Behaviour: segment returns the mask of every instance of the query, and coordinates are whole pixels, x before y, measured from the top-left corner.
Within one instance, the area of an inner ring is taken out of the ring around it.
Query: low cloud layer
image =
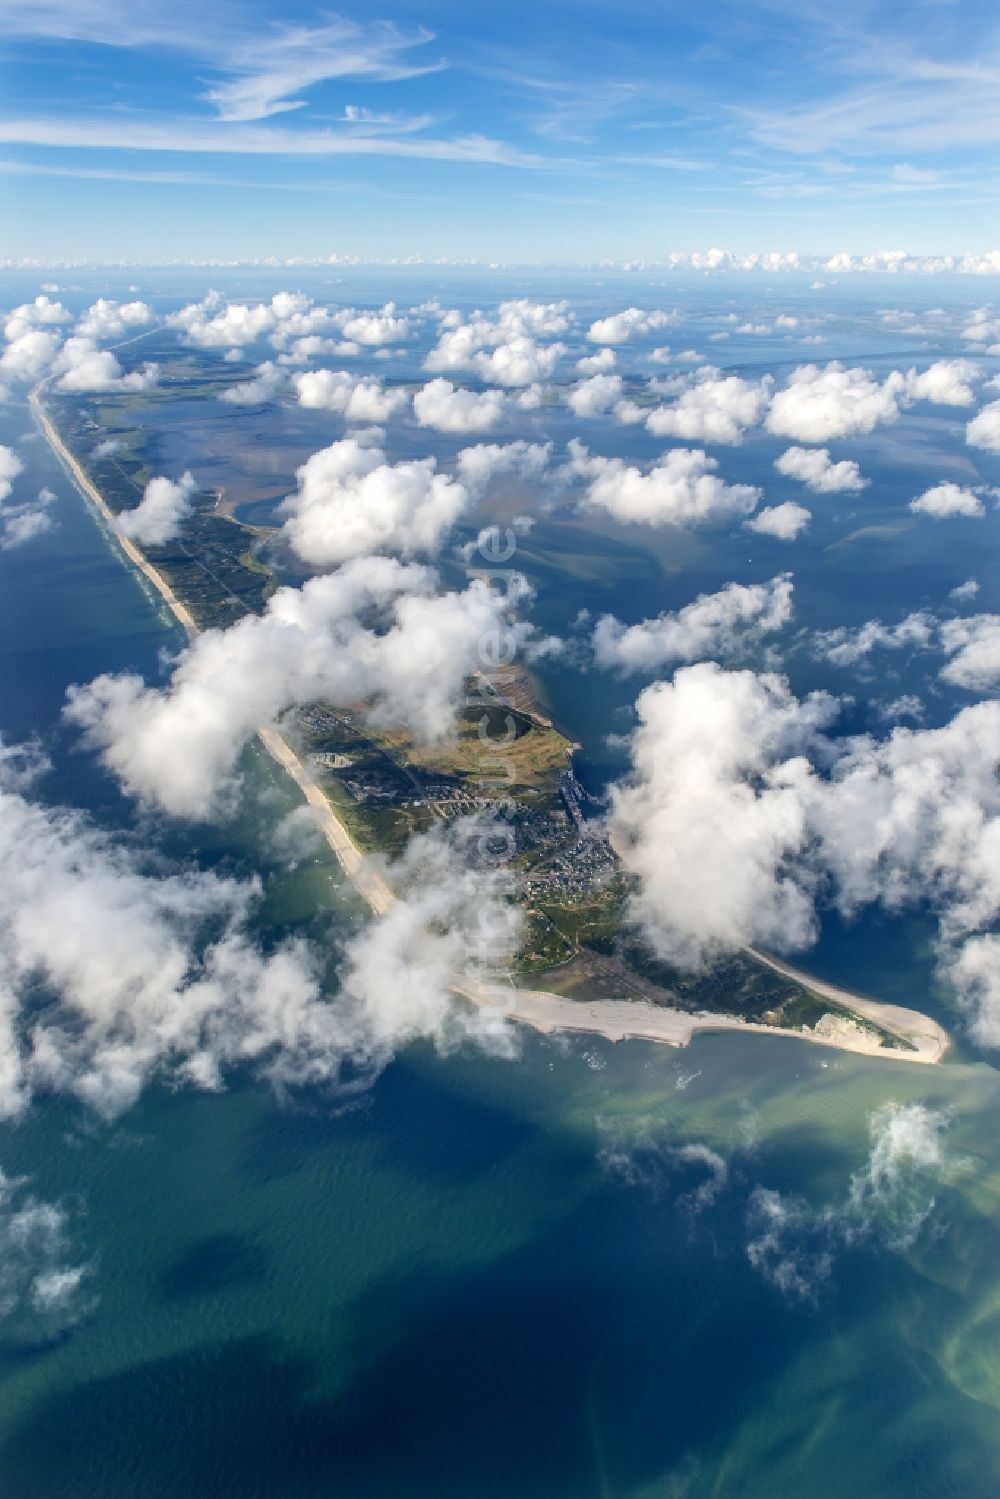
[[[706,662],[678,670],[672,682],[649,686],[638,698],[632,778],[614,790],[612,827],[627,868],[640,880],[632,910],[657,950],[672,961],[698,968],[717,953],[755,942],[783,951],[806,948],[816,939],[819,907],[832,902],[846,917],[874,904],[893,912],[927,904],[938,916],[942,963],[954,971],[955,957],[970,938],[982,942],[1000,914],[1000,881],[995,850],[1000,834],[1000,701],[981,702],[962,710],[941,729],[895,728],[885,740],[866,735],[835,739],[828,732],[837,704],[821,693],[799,701],[781,676],[728,671]],[[982,997],[992,991],[981,977],[978,992],[962,991],[976,1036],[992,1045],[1000,1042],[1000,1008]]]
[[[815,493],[857,492],[866,487],[869,481],[861,476],[857,462],[850,460],[832,462],[828,448],[810,449],[794,446],[787,449],[775,462],[775,468],[785,476],[798,479]]]
[[[119,513],[115,520],[115,528],[119,534],[142,545],[162,546],[178,535],[185,519],[192,513],[194,496],[198,487],[193,475],[186,471],[177,482],[164,476],[154,477],[146,484],[141,501],[137,506]]]
[[[583,444],[573,439],[569,444],[569,459],[564,471],[566,478],[585,480],[584,503],[607,511],[617,520],[627,523],[669,526],[716,524],[743,518],[752,512],[760,497],[760,490],[749,484],[728,484],[716,474],[717,462],[700,450],[674,449],[667,452],[646,472],[619,459],[590,454]]]
[[[461,482],[437,471],[435,458],[390,463],[381,449],[364,445],[349,437],[313,454],[297,472],[298,489],[282,503],[281,511],[286,517],[282,533],[298,556],[313,566],[326,567],[379,551],[433,554],[469,503],[469,492]]]
[[[731,583],[717,593],[702,595],[682,609],[628,627],[609,614],[598,620],[593,636],[594,657],[598,666],[627,673],[650,672],[672,663],[731,657],[756,646],[764,635],[780,630],[791,620],[793,584],[787,573],[758,586]]]
[[[377,556],[356,559],[335,573],[311,579],[301,589],[281,588],[271,597],[262,616],[248,615],[227,629],[206,631],[181,654],[165,688],[148,687],[136,674],[106,675],[71,690],[66,715],[80,728],[127,793],[184,818],[209,818],[232,783],[237,756],[260,724],[273,723],[286,709],[324,699],[341,704],[367,701],[373,722],[404,724],[429,742],[450,734],[466,678],[480,667],[481,642],[500,633],[518,643],[528,637],[526,625],[505,625],[503,616],[511,601],[478,579],[462,592],[436,592],[438,581],[431,569]]]
[[[130,1106],[149,1079],[162,1074],[191,1086],[217,1090],[234,1067],[249,1067],[279,1088],[337,1082],[344,1067],[378,1069],[399,1045],[423,1035],[445,1050],[470,1038],[507,1052],[513,1044],[500,1013],[461,1006],[450,992],[457,977],[488,978],[509,961],[519,923],[493,864],[479,856],[479,826],[467,823],[416,839],[401,864],[388,871],[400,898],[387,916],[356,933],[345,945],[338,984],[325,981],[326,956],[298,940],[263,950],[251,927],[261,887],[188,866],[170,871],[129,843],[106,837],[78,813],[30,801],[14,754],[4,751],[0,797],[0,995],[0,1115],[16,1118],[37,1094],[64,1093],[111,1119]],[[52,1255],[47,1280],[30,1292],[53,1305],[70,1290]],[[0,1181],[0,1245],[5,1221],[4,1184]],[[39,985],[50,1001],[38,1010]],[[12,1269],[6,1254],[0,1280]]]

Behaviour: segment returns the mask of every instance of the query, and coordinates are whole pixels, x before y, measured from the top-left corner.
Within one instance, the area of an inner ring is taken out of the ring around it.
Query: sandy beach
[[[754,949],[748,949],[757,960],[859,1016],[906,1040],[913,1050],[882,1047],[874,1033],[837,1016],[826,1016],[814,1030],[786,1030],[707,1012],[694,1014],[633,1000],[577,1001],[546,991],[516,988],[498,988],[475,982],[456,982],[455,993],[477,1006],[496,1009],[506,1017],[544,1034],[560,1032],[598,1035],[613,1042],[636,1039],[683,1048],[700,1031],[728,1031],[791,1036],[823,1046],[899,1061],[936,1064],[950,1045],[947,1032],[923,1013],[855,995],[826,983]],[[273,725],[260,725],[255,732],[266,750],[296,784],[306,802],[315,810],[322,833],[344,872],[376,917],[386,915],[396,899],[386,880],[360,850],[334,812],[329,800],[294,749]],[[93,504],[110,529],[123,553],[157,592],[192,640],[200,633],[194,617],[135,543],[117,532],[114,513],[62,439],[40,399],[50,377],[30,391],[29,404],[42,433],[80,492]]]

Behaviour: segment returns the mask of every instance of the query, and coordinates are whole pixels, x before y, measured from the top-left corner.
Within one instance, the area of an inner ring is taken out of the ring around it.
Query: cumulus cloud
[[[801,756],[812,735],[831,718],[832,703],[818,694],[799,705],[777,676],[724,672],[709,662],[679,669],[671,683],[658,683],[644,690],[636,703],[639,723],[632,740],[633,780],[612,790],[612,831],[627,870],[640,881],[632,909],[658,952],[675,962],[697,967],[721,948],[742,946],[755,940],[781,947],[805,946],[815,934],[811,892],[783,874],[786,861],[805,846],[807,828],[799,781],[810,772]]]
[[[949,967],[967,940],[987,936],[1000,916],[1000,700],[965,707],[940,729],[894,728],[885,740],[866,735],[835,739],[826,732],[835,706],[824,694],[796,700],[783,678],[701,664],[679,668],[672,683],[653,684],[637,700],[639,723],[632,740],[633,776],[613,791],[613,834],[627,868],[639,882],[632,910],[656,950],[672,961],[698,967],[718,952],[756,942],[782,950],[806,947],[816,936],[818,903],[830,899],[846,918],[871,904],[895,913],[916,905],[937,913],[942,964]],[[970,1020],[979,1039],[1000,1040],[1000,1012],[981,1001]]]
[[[608,372],[616,366],[616,355],[610,347],[603,347],[596,354],[584,356],[577,360],[576,369],[582,375],[588,375]]]
[[[11,343],[18,340],[33,329],[61,324],[71,320],[71,314],[62,304],[52,301],[48,295],[39,295],[33,302],[20,305],[12,309],[4,317],[4,338]]]
[[[498,345],[489,352],[479,352],[472,363],[484,380],[492,380],[505,387],[529,386],[550,376],[566,348],[559,342],[542,346],[528,336],[518,336]]]
[[[992,692],[1000,688],[1000,615],[982,614],[966,618],[943,621],[940,627],[941,647],[949,659],[939,674],[945,681],[973,692]]]
[[[523,643],[531,633],[525,624],[505,625],[505,612],[527,592],[515,587],[507,598],[478,579],[463,592],[435,595],[436,577],[431,569],[367,555],[297,588],[280,588],[269,600],[263,615],[246,616],[225,630],[207,630],[180,655],[166,687],[152,689],[134,674],[106,675],[71,690],[66,712],[129,794],[186,818],[208,818],[233,786],[233,772],[240,751],[261,724],[273,723],[286,709],[320,700],[336,703],[366,702],[372,721],[406,725],[426,741],[450,734],[466,678],[478,669],[483,638]]]
[[[570,457],[564,471],[566,477],[586,480],[585,504],[606,510],[621,522],[676,526],[721,523],[751,514],[761,495],[758,488],[743,484],[728,485],[715,472],[718,463],[699,450],[677,449],[665,453],[646,473],[620,459],[593,455],[576,439],[568,443]]]
[[[938,622],[929,611],[917,611],[907,616],[896,625],[888,626],[877,620],[870,620],[855,628],[841,626],[830,630],[817,632],[813,642],[813,650],[820,657],[837,666],[853,666],[868,656],[876,649],[927,649],[935,642]]]
[[[334,412],[349,422],[364,423],[383,423],[407,404],[407,393],[402,389],[386,387],[379,378],[372,376],[359,377],[342,370],[319,369],[296,374],[292,380],[299,404],[307,408]]]
[[[450,433],[477,433],[492,430],[502,419],[504,411],[504,396],[498,389],[478,393],[455,387],[452,382],[440,377],[431,381],[413,395],[413,408],[415,417],[419,425]]]
[[[60,336],[51,330],[43,328],[31,328],[7,342],[0,359],[0,377],[15,380],[35,380],[45,373],[52,363],[60,347]]]
[[[91,339],[75,336],[66,340],[52,364],[53,373],[60,374],[59,388],[71,391],[88,391],[99,392],[143,390],[156,385],[158,378],[158,366],[147,362],[142,368],[125,374],[111,350],[100,350]]]
[[[478,444],[462,449],[457,456],[457,470],[462,483],[475,494],[481,493],[496,476],[510,474],[522,480],[537,480],[544,474],[551,454],[551,443],[530,443],[523,439],[504,444]]]
[[[793,502],[787,501],[775,506],[765,507],[746,523],[748,529],[758,534],[770,536],[781,541],[793,541],[810,524],[812,517],[811,512],[805,507]]]
[[[266,361],[256,367],[253,377],[249,380],[236,383],[221,392],[220,399],[229,404],[241,406],[267,403],[275,399],[284,390],[288,377],[286,371],[271,361]]]
[[[227,302],[214,291],[197,303],[189,304],[168,318],[168,324],[179,329],[184,341],[197,347],[222,349],[241,348],[266,338],[277,351],[291,348],[293,362],[308,356],[310,352],[358,352],[362,347],[375,349],[407,339],[411,322],[390,303],[373,310],[319,305],[301,293],[279,292],[267,302],[251,303]]]
[[[120,512],[115,520],[115,528],[119,534],[141,545],[162,546],[177,536],[185,519],[191,514],[197,484],[190,472],[185,472],[179,480],[175,481],[163,476],[154,477],[146,484],[141,502],[131,509]]]
[[[968,445],[984,449],[991,452],[1000,452],[1000,400],[987,405],[966,426],[966,441]]]
[[[937,361],[921,374],[912,368],[907,374],[907,393],[913,399],[951,406],[969,406],[975,401],[975,395],[971,382],[981,375],[983,369],[975,362],[965,359]]]
[[[915,513],[928,515],[936,519],[950,518],[955,516],[982,517],[985,512],[982,501],[974,489],[960,486],[953,482],[943,482],[930,488],[910,502],[909,509]]]
[[[123,338],[129,329],[147,324],[153,320],[153,314],[148,305],[138,300],[126,303],[122,303],[101,297],[83,315],[75,330],[77,336],[96,341],[112,338]]]
[[[339,328],[342,337],[348,341],[364,347],[378,347],[403,341],[409,336],[410,326],[407,317],[398,315],[395,304],[389,302],[376,312],[357,311],[350,309],[335,315],[333,320]]]
[[[769,376],[755,382],[732,375],[726,376],[712,366],[705,366],[671,405],[659,407],[649,414],[645,424],[653,435],[721,443],[738,443],[745,430],[759,421],[767,407],[772,382]]]
[[[500,303],[493,319],[477,311],[467,319],[457,312],[447,312],[440,320],[440,339],[425,360],[425,368],[432,372],[473,369],[484,379],[506,387],[526,386],[549,377],[565,350],[561,343],[541,344],[539,338],[554,336],[567,330],[571,321],[566,302],[533,303],[523,298]]]
[[[377,551],[434,552],[469,502],[469,492],[459,481],[437,471],[435,458],[389,463],[383,450],[346,438],[312,455],[297,472],[298,490],[282,502],[281,512],[288,516],[281,531],[299,557],[316,566],[327,566]]]
[[[512,878],[490,853],[493,831],[487,822],[460,818],[455,824],[411,839],[404,856],[388,872],[399,897],[386,914],[350,943],[341,987],[363,1032],[367,1049],[378,1055],[420,1036],[433,1036],[440,1050],[448,1050],[470,1039],[509,1056],[516,1041],[504,1020],[502,991],[492,1006],[472,1008],[455,1004],[454,985],[474,986],[478,992],[506,976],[519,942],[522,925],[521,910],[511,902]]]
[[[677,321],[676,315],[659,310],[645,311],[635,307],[630,307],[618,313],[592,322],[585,337],[591,342],[606,345],[615,345],[646,337],[652,332],[665,328]]]
[[[893,371],[881,383],[863,368],[848,368],[836,361],[822,368],[816,365],[799,366],[792,374],[787,385],[773,395],[766,424],[769,432],[806,442],[821,443],[834,439],[871,432],[878,425],[894,422],[899,417],[899,403],[906,390],[906,379],[899,371]]]
[[[678,611],[628,626],[609,614],[598,619],[593,636],[594,658],[599,666],[627,673],[654,671],[667,664],[731,656],[756,646],[764,635],[781,629],[791,619],[793,586],[790,575],[784,573],[764,584],[746,585],[731,583],[718,592],[701,596]]]
[[[1000,687],[1000,615],[982,614],[942,620],[929,611],[912,612],[895,625],[886,625],[878,620],[871,620],[854,629],[844,627],[817,633],[813,642],[813,651],[836,666],[854,666],[877,649],[935,651],[947,658],[939,673],[944,681],[972,692],[988,692]],[[975,597],[966,592],[962,598]]]
[[[857,462],[852,460],[832,461],[828,448],[810,449],[792,445],[775,462],[775,468],[785,476],[798,479],[814,492],[827,493],[859,491],[868,485],[869,481],[861,476]]]
[[[0,504],[0,551],[14,550],[55,529],[56,524],[49,510],[56,498],[55,494],[47,488],[41,488],[35,499],[13,505]],[[4,487],[3,481],[0,481],[0,495]]]
[[[12,481],[23,471],[23,463],[10,446],[0,445],[0,504],[12,493]]]
[[[566,398],[567,404],[576,416],[582,418],[594,417],[605,414],[622,399],[623,385],[621,377],[616,375],[598,373],[578,383],[568,391]]]
[[[219,1089],[232,1069],[248,1067],[280,1088],[338,1082],[344,1063],[372,1069],[385,1064],[395,1047],[419,1035],[431,1037],[443,1050],[472,1037],[497,1049],[511,1046],[498,1009],[467,1010],[451,996],[455,981],[486,981],[511,958],[519,923],[495,863],[479,855],[484,835],[465,824],[414,840],[403,862],[387,871],[399,898],[386,916],[349,939],[342,956],[339,988],[324,985],[326,955],[296,939],[264,950],[249,932],[262,893],[259,881],[240,881],[191,867],[166,869],[131,843],[108,838],[77,812],[42,806],[8,783],[0,791],[0,970],[4,1003],[0,1016],[0,1113],[15,1118],[37,1094],[66,1093],[111,1119],[130,1106],[148,1081],[160,1074],[198,1088]],[[72,1289],[52,1255],[37,1295],[51,1311]],[[7,1207],[0,1188],[0,1244]],[[11,1263],[4,1252],[0,1287]]]
[[[197,347],[225,349],[242,348],[275,331],[283,324],[283,336],[303,335],[314,331],[316,322],[325,325],[328,320],[326,309],[314,309],[310,299],[296,294],[278,293],[267,303],[228,303],[214,291],[200,302],[189,304],[167,318],[168,325],[177,328],[185,342]]]

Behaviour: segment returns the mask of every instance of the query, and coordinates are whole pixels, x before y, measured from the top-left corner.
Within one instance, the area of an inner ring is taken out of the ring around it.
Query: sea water
[[[49,1341],[0,1328],[0,1470],[4,1492],[25,1499],[231,1499],[342,1495],[350,1499],[623,1499],[989,1497],[1000,1483],[996,1222],[1000,1196],[997,1074],[982,1060],[932,1069],[847,1055],[780,1037],[701,1036],[687,1050],[524,1036],[516,1061],[410,1047],[363,1091],[278,1097],[252,1077],[233,1075],[222,1093],[154,1085],[115,1125],[99,1122],[74,1103],[42,1098],[20,1122],[0,1127],[0,1169],[67,1210],[74,1260],[87,1263],[89,1299],[78,1323]],[[0,442],[17,442],[27,468],[18,488],[52,487],[57,530],[0,559],[0,727],[8,741],[38,735],[54,766],[37,791],[125,833],[135,815],[59,718],[66,687],[104,670],[138,669],[154,681],[181,639],[37,439],[22,403],[0,409]],[[270,887],[259,935],[302,928],[334,941],[361,920],[356,900],[325,853],[289,870],[270,834],[295,797],[271,766],[249,757],[250,794],[235,824],[195,830],[146,821],[141,832],[171,855],[239,874],[262,869]],[[851,1216],[869,1157],[871,1121],[887,1104],[929,1110],[942,1129],[942,1165]],[[587,745],[601,782],[601,736],[624,704],[582,705],[555,672],[545,683],[561,724]],[[825,971],[879,992],[878,929],[859,939],[826,938]],[[762,1192],[777,1194],[785,1218],[774,1254],[763,1247]],[[907,604],[928,588],[921,567],[948,573],[941,559],[917,559],[894,595]],[[678,602],[649,566],[635,615]],[[628,610],[625,574],[600,606]]]

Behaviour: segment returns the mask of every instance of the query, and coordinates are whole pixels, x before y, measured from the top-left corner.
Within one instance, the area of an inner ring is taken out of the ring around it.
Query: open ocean
[[[1000,1257],[1000,1078],[989,1062],[965,1048],[956,1064],[932,1069],[866,1059],[780,1037],[703,1036],[686,1050],[524,1036],[517,1061],[410,1047],[366,1088],[277,1098],[265,1085],[234,1075],[220,1094],[154,1086],[113,1126],[64,1101],[45,1099],[0,1132],[0,1170],[67,1209],[73,1258],[89,1266],[80,1319],[52,1340],[0,1320],[0,1475],[10,1499],[777,1499],[993,1499],[1000,1489]],[[998,609],[999,513],[978,524],[972,564],[967,530],[915,526],[891,547],[852,548],[850,510],[864,506],[866,526],[905,518],[915,464],[937,461],[907,446],[908,419],[851,447],[875,481],[871,498],[813,497],[814,531],[790,550],[764,540],[623,538],[557,513],[535,528],[518,561],[538,587],[540,622],[565,632],[581,603],[629,618],[677,606],[726,579],[756,580],[793,566],[802,592],[797,623],[821,628],[935,604],[973,571],[982,583],[977,609]],[[68,685],[126,667],[156,678],[180,638],[61,472],[19,399],[0,409],[0,442],[16,445],[27,466],[20,487],[54,489],[56,530],[0,557],[0,730],[9,743],[37,734],[54,763],[38,794],[125,829],[135,816],[59,716]],[[146,820],[142,834],[169,854],[267,880],[262,935],[304,930],[333,943],[361,920],[357,900],[325,853],[290,868],[272,834],[296,798],[269,763],[248,754],[248,793],[235,823],[192,830]],[[917,920],[829,923],[809,965],[826,977],[951,1017],[934,985],[927,930]],[[943,1112],[946,1170],[911,1182],[855,1235],[836,1227],[870,1153],[869,1117],[890,1103]],[[583,744],[579,772],[595,791],[623,769],[603,736],[620,729],[636,683],[587,680],[560,666],[542,676],[558,724]],[[352,283],[349,292],[310,273],[303,289],[324,297],[446,296],[465,305],[507,294],[571,294],[539,278],[527,286]],[[880,281],[823,350],[882,368],[912,357],[871,334],[864,317],[888,295]],[[851,682],[803,656],[788,663],[794,686],[848,690]],[[781,1194],[784,1216],[778,1248],[766,1246],[761,1191]],[[161,307],[195,292],[193,273],[139,291]],[[772,455],[723,451],[725,471],[760,479]],[[271,294],[263,273],[220,274],[226,293]],[[789,1297],[778,1269],[785,1260],[815,1283],[814,1295]],[[619,299],[607,285],[575,291],[585,309]],[[172,473],[194,460],[179,429],[168,448]],[[795,281],[772,290],[775,307],[813,296]],[[81,279],[78,303],[125,288]],[[700,297],[750,297],[740,283],[717,282]],[[3,301],[18,302],[30,287],[8,276]],[[933,298],[970,297],[967,286],[934,285]],[[592,448],[610,453],[611,433],[593,429]],[[776,367],[758,341],[745,360]],[[929,289],[907,285],[891,296],[928,299]],[[943,692],[931,709],[944,720],[955,706]],[[909,688],[903,671],[884,687],[894,697]],[[646,295],[681,300],[683,287]]]

